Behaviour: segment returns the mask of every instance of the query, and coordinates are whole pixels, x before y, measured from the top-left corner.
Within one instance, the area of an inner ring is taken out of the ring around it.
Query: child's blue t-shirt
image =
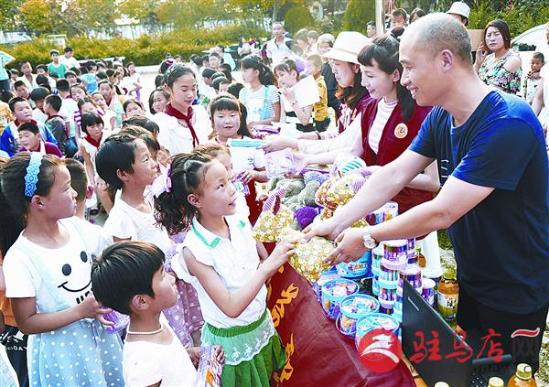
[[[440,107],[435,107],[424,122],[410,149],[424,156],[437,159],[440,177],[442,185],[451,176],[471,184],[496,188],[491,194],[449,228],[449,233],[455,252],[458,268],[458,279],[463,290],[482,304],[494,309],[519,314],[531,313],[545,306],[549,300],[549,207],[548,160],[542,127],[529,105],[519,98],[499,91],[493,91],[488,94],[465,123],[459,127],[453,127],[453,117]]]
[[[97,90],[98,86],[98,81],[97,83],[96,75],[92,73],[88,73],[81,75],[81,79],[85,81],[87,86],[86,87],[88,94],[93,93]]]

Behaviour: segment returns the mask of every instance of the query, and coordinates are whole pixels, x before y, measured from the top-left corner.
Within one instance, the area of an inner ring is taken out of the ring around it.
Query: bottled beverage
[[[425,268],[426,266],[426,259],[424,255],[422,254],[421,247],[416,245],[416,252],[418,259],[418,263],[421,268]]]
[[[498,377],[491,377],[489,380],[489,382],[488,387],[504,387],[504,383],[502,379]]]
[[[516,373],[509,380],[507,386],[510,387],[537,387],[537,384],[532,375],[532,369],[530,365],[524,363],[520,363],[517,367]]]
[[[456,319],[457,315],[458,302],[459,296],[459,286],[454,274],[447,272],[445,272],[438,285],[437,294],[437,310],[443,318],[452,328],[456,327],[457,323]]]

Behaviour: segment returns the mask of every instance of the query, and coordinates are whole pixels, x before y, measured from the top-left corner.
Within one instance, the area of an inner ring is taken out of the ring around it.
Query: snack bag
[[[292,211],[288,207],[281,203],[281,198],[285,193],[285,189],[272,192],[263,205],[263,210],[256,222],[252,230],[254,239],[260,242],[272,243],[277,241],[282,234],[282,230],[290,226],[293,222],[294,216]]]
[[[302,240],[296,244],[295,251],[295,255],[288,259],[289,264],[302,276],[312,283],[317,281],[323,272],[330,268],[330,265],[323,262],[333,250],[334,246],[332,242],[324,238],[318,237],[314,237],[306,243],[300,238],[304,235],[300,232],[287,229],[283,231],[284,236],[296,236]]]

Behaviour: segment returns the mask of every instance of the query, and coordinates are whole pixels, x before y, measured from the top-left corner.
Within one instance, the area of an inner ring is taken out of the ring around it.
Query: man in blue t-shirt
[[[407,87],[420,106],[434,106],[413,143],[398,159],[375,172],[358,194],[331,219],[314,225],[307,235],[331,235],[339,244],[330,257],[334,262],[351,260],[361,256],[366,248],[374,248],[379,241],[418,237],[435,230],[448,228],[456,256],[460,294],[458,310],[458,323],[464,330],[480,330],[484,337],[492,329],[502,336],[495,338],[507,353],[512,353],[515,362],[527,362],[537,371],[539,364],[539,353],[549,305],[549,202],[548,161],[542,127],[529,106],[519,98],[486,86],[478,77],[472,68],[470,39],[464,27],[449,15],[433,14],[417,20],[407,30],[401,39],[400,58],[403,68],[401,83]],[[381,206],[395,195],[433,161],[437,161],[442,189],[433,200],[422,204],[387,222],[362,229],[346,229],[357,220]]]

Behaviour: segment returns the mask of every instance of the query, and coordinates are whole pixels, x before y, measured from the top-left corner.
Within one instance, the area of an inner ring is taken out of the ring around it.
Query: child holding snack
[[[157,198],[155,205],[158,212],[158,218],[170,233],[176,233],[188,229],[180,254],[174,258],[173,267],[177,275],[189,282],[196,288],[205,322],[202,332],[202,343],[206,345],[221,345],[225,351],[226,363],[222,376],[223,387],[248,386],[269,386],[272,373],[284,365],[285,357],[280,340],[274,328],[270,314],[266,307],[266,291],[265,283],[293,253],[293,241],[282,241],[268,258],[261,262],[248,223],[232,216],[236,210],[236,190],[229,180],[227,169],[218,161],[199,153],[174,155],[170,168],[170,187]]]

